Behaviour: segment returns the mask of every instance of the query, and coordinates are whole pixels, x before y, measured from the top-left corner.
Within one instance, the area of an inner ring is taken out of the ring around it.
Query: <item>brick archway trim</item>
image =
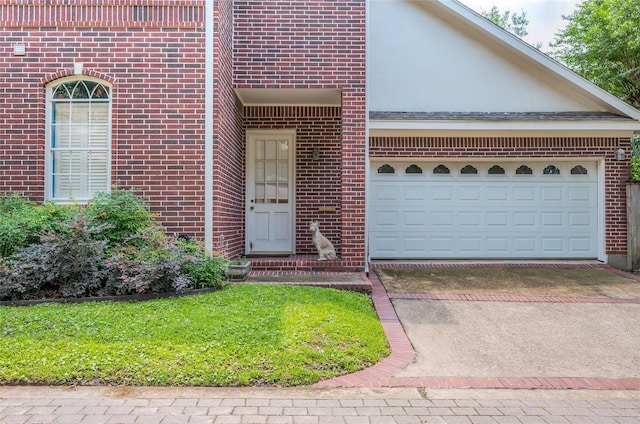
[[[42,84],[45,85],[55,80],[62,78],[76,75],[74,71],[73,67],[69,68],[64,68],[57,71],[53,73],[47,74],[41,81]],[[109,83],[113,84],[117,81],[113,76],[90,69],[84,69],[81,75],[88,76],[100,79]]]

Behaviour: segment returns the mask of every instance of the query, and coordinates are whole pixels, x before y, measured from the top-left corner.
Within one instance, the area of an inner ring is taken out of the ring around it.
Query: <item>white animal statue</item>
[[[333,245],[326,237],[322,235],[320,231],[318,222],[312,222],[309,228],[312,235],[312,239],[315,246],[318,252],[319,256],[318,261],[332,261],[336,259],[336,254],[335,249]]]

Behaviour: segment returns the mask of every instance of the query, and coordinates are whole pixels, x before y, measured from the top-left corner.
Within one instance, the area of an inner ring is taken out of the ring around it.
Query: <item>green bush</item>
[[[631,160],[631,181],[636,182],[640,182],[640,157],[632,157]]]
[[[228,259],[221,257],[209,256],[205,254],[194,258],[195,259],[186,265],[186,270],[190,280],[190,288],[194,289],[211,288],[221,288],[226,280],[224,274],[228,264]]]
[[[10,257],[17,249],[39,242],[41,233],[49,230],[57,232],[65,231],[65,223],[69,222],[77,211],[77,206],[61,206],[49,203],[42,205],[31,202],[20,193],[8,193],[0,196],[0,239],[0,257]]]
[[[37,205],[17,194],[10,194],[0,198],[0,211],[4,219],[0,220],[0,252],[5,258],[0,261],[0,300],[46,297],[73,297],[97,295],[123,295],[140,293],[182,291],[189,289],[223,286],[226,258],[211,257],[199,243],[175,239],[166,234],[164,228],[156,222],[143,200],[130,191],[114,190],[114,193],[100,193],[85,207],[49,204]]]
[[[107,266],[110,272],[104,288],[105,294],[121,295],[150,292],[182,291],[189,287],[189,280],[183,270],[187,257],[164,231],[163,227],[156,225],[145,228],[126,239],[124,244],[119,244],[114,248],[110,257],[107,261]]]
[[[640,182],[640,134],[635,134],[631,139],[631,181],[636,182]]]
[[[44,234],[40,243],[33,244],[21,249],[6,261],[8,268],[3,274],[0,280],[0,298],[27,298],[35,295],[39,292],[46,292],[49,297],[79,297],[94,294],[101,286],[106,273],[104,264],[106,241],[96,240],[94,236],[99,229],[87,226],[85,217],[79,217],[72,225],[66,225],[68,231],[56,232],[51,231]]]
[[[122,243],[140,231],[153,225],[154,223],[154,216],[150,213],[148,205],[132,191],[115,188],[109,193],[103,192],[97,193],[91,201],[86,205],[86,215],[97,225],[106,225],[110,226],[99,234],[108,241],[110,246],[120,243]]]
[[[0,215],[2,218],[0,221],[0,257],[9,257],[18,248],[29,244],[38,240],[37,234],[34,234],[34,215],[29,201],[19,193],[8,193],[0,196]]]
[[[158,226],[145,229],[131,238],[135,243],[121,245],[114,249],[111,256],[107,261],[107,266],[110,270],[109,277],[105,285],[105,294],[113,294],[120,295],[137,293],[174,291],[179,292],[189,289],[214,288],[221,288],[225,282],[224,273],[227,262],[226,258],[209,256],[202,246],[195,242],[185,242],[166,235],[162,227]]]

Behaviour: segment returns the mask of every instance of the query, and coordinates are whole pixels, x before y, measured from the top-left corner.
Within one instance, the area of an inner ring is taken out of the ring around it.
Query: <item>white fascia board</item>
[[[629,105],[617,97],[599,87],[514,35],[494,24],[463,4],[456,0],[438,0],[434,4],[429,0],[425,0],[433,5],[440,5],[445,7],[467,23],[472,25],[491,35],[497,40],[508,46],[564,79],[569,83],[579,88],[595,98],[608,107],[612,111],[640,121],[640,110]]]
[[[394,136],[409,135],[422,136],[438,134],[469,136],[486,135],[522,135],[539,136],[545,133],[556,135],[564,134],[572,136],[586,136],[629,137],[635,132],[640,132],[640,122],[633,121],[512,121],[426,121],[371,120],[369,124],[370,136]]]

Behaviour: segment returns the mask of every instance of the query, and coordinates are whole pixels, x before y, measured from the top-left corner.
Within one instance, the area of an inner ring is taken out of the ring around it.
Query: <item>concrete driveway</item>
[[[387,292],[397,315],[416,353],[415,361],[394,374],[395,378],[454,377],[477,378],[531,379],[536,378],[575,379],[585,378],[600,379],[631,379],[640,377],[640,303],[638,299],[640,284],[633,276],[626,276],[606,267],[593,270],[602,284],[606,284],[603,269],[610,274],[611,282],[616,284],[615,294],[607,297],[605,289],[597,292],[605,294],[592,297],[574,296],[572,290],[561,290],[566,296],[545,296],[536,291],[529,295],[519,287],[517,294],[512,295],[503,286],[498,295],[492,295],[485,290],[474,293],[473,285],[466,290],[457,283],[455,295],[439,289],[420,290],[420,284],[406,284],[405,287],[413,286],[412,292]],[[439,270],[432,268],[421,269],[432,278]],[[482,273],[488,281],[492,279],[491,270],[483,269]],[[562,285],[562,273],[559,269],[555,284]],[[505,269],[500,268],[495,275],[504,277]],[[590,281],[589,270],[585,270],[584,279]],[[545,278],[553,278],[554,274],[547,272]],[[474,268],[468,268],[469,275],[474,275]],[[398,290],[398,285],[385,284]]]
[[[617,378],[640,377],[640,304],[609,304],[531,303],[409,300],[396,299],[393,304],[401,322],[417,353],[415,362],[398,373],[396,377],[447,376],[500,377],[598,377]]]

